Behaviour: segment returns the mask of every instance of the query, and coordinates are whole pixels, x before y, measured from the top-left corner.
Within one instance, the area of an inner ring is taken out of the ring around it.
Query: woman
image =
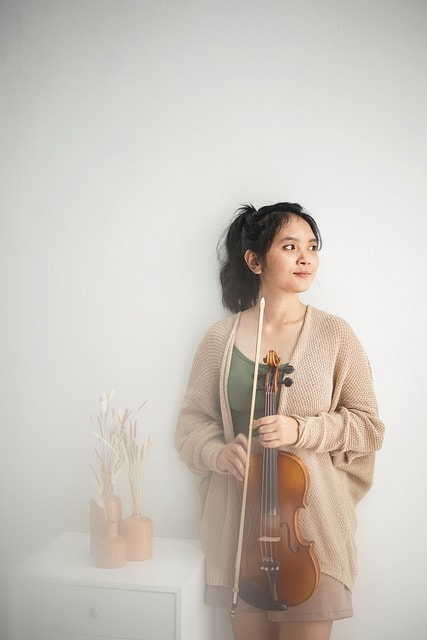
[[[215,324],[205,335],[196,353],[176,431],[175,443],[182,459],[201,479],[201,539],[206,556],[207,602],[216,606],[231,606],[240,513],[238,484],[243,480],[247,453],[247,438],[260,299],[265,298],[265,308],[259,361],[274,348],[283,365],[290,363],[294,369],[292,386],[280,385],[276,414],[264,417],[262,391],[258,392],[253,432],[258,447],[277,448],[297,455],[306,465],[310,479],[306,508],[299,512],[299,524],[304,540],[313,541],[321,572],[319,585],[309,600],[283,611],[266,611],[247,604],[240,598],[232,623],[235,640],[271,640],[326,640],[330,637],[333,620],[352,616],[351,590],[356,576],[355,507],[372,484],[375,452],[382,444],[384,426],[378,416],[369,363],[357,337],[345,320],[300,302],[300,294],[308,290],[317,272],[321,237],[316,222],[297,204],[280,203],[257,210],[250,205],[239,209],[225,236],[225,256],[221,270],[223,303],[233,314]]]

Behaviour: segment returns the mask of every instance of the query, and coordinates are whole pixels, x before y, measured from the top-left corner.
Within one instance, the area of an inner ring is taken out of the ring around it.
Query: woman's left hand
[[[261,418],[253,422],[253,428],[258,430],[259,438],[259,442],[263,447],[270,448],[277,448],[281,446],[286,446],[293,445],[297,442],[298,436],[298,424],[297,419],[283,415],[269,415]]]

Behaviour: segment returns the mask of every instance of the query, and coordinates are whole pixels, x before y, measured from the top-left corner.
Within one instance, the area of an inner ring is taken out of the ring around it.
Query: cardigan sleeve
[[[342,333],[334,357],[334,382],[330,409],[313,416],[294,416],[299,424],[299,437],[295,446],[313,450],[319,453],[329,452],[334,466],[347,472],[352,478],[356,494],[361,497],[371,485],[374,467],[375,453],[381,447],[384,435],[384,426],[379,417],[377,403],[373,387],[371,368],[365,352],[356,335],[347,323],[342,322],[341,327]]]
[[[222,473],[218,468],[216,462],[219,455],[225,446],[224,433],[219,396],[219,386],[224,349],[222,336],[215,325],[205,335],[196,352],[189,378],[175,433],[174,443],[182,461],[187,465],[192,472],[204,476],[208,475],[213,471]]]

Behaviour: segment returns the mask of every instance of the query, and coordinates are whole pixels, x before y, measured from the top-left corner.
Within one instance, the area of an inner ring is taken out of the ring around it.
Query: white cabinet
[[[154,538],[152,559],[144,562],[128,562],[123,568],[108,570],[95,567],[89,552],[88,534],[64,533],[23,565],[17,575],[14,598],[15,640],[161,640],[210,640],[213,636],[213,612],[203,603],[204,591],[204,557],[196,540]]]

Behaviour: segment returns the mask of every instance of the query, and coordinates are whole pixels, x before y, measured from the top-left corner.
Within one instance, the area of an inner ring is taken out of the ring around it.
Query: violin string
[[[260,535],[261,543],[260,547],[261,557],[261,567],[263,561],[265,557],[265,545],[264,538],[266,534],[265,527],[265,519],[264,515],[266,512],[267,507],[266,488],[267,469],[266,460],[265,456],[263,456],[263,467],[262,490],[261,508],[260,521]]]
[[[266,550],[264,540],[266,535],[265,526],[265,515],[267,511],[268,507],[267,496],[266,492],[267,490],[267,462],[265,452],[266,450],[263,451],[262,462],[263,467],[262,470],[262,491],[261,502],[260,525],[260,536],[261,542],[260,546],[261,558],[261,564],[264,559]],[[266,393],[265,398],[265,414],[268,415],[268,393]]]
[[[272,526],[272,522],[274,515],[275,473],[274,465],[272,464],[274,460],[274,450],[267,448],[265,454],[266,465],[264,482],[263,486],[266,494],[265,498],[266,502],[264,529],[264,534],[266,541],[264,551],[264,556],[270,561],[273,557],[273,543],[271,539],[273,534]],[[275,400],[274,391],[269,390],[266,395],[266,415],[273,415],[275,411]]]
[[[271,536],[274,537],[276,536],[276,523],[278,502],[277,497],[278,496],[277,489],[278,489],[277,482],[278,481],[277,474],[277,451],[275,448],[271,450],[271,459],[272,472],[273,484],[272,491],[273,495],[272,499],[273,503],[273,517],[271,521],[271,528],[275,528],[271,532]],[[271,556],[274,560],[277,556],[276,549],[277,551],[277,543],[273,541],[272,545]]]
[[[274,495],[274,469],[272,465],[272,457],[273,449],[268,449],[269,467],[269,480],[268,484],[269,496],[269,509],[268,528],[269,526],[268,535],[269,539],[270,537],[269,548],[269,558],[272,559],[272,545],[271,538],[273,534],[272,527],[272,517],[274,514],[274,505],[273,501]],[[270,415],[275,413],[274,391],[271,397]]]
[[[261,564],[266,570],[274,570],[277,557],[277,549],[278,545],[275,539],[277,533],[278,503],[278,469],[277,450],[273,448],[264,447],[262,458],[262,476],[260,514],[259,524]],[[278,367],[271,367],[270,365],[266,375],[265,396],[265,415],[270,416],[276,414],[276,398],[278,374]]]
[[[266,525],[267,529],[265,533],[268,540],[268,556],[272,564],[277,556],[277,544],[274,540],[276,533],[276,522],[278,502],[278,489],[277,466],[277,452],[275,448],[267,448],[267,478],[266,485],[268,510],[267,511],[267,520]],[[275,391],[271,390],[268,394],[268,411],[267,415],[273,415],[276,411],[276,404]]]

